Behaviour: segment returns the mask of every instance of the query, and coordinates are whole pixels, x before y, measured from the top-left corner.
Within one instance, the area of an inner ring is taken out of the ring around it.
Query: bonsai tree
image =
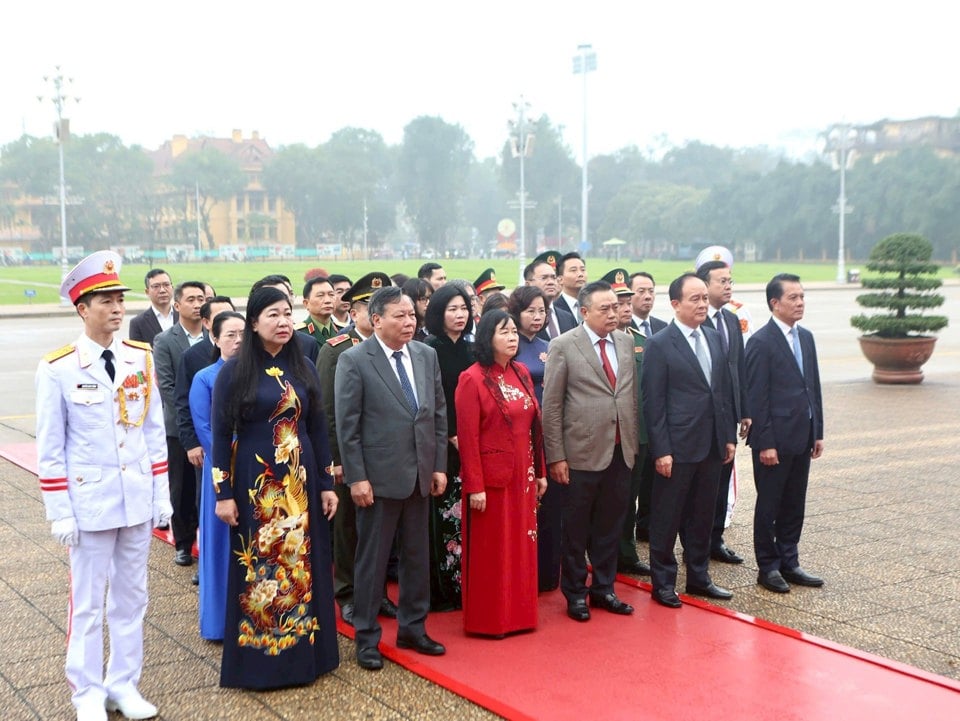
[[[930,261],[933,250],[931,243],[918,234],[898,233],[884,238],[872,249],[866,266],[868,270],[880,273],[879,277],[869,277],[862,280],[863,287],[874,291],[857,296],[856,301],[865,308],[883,309],[887,311],[870,315],[861,314],[851,318],[851,324],[865,334],[881,338],[907,338],[938,331],[948,325],[948,319],[943,316],[907,312],[914,309],[924,310],[941,306],[945,298],[934,291],[943,284],[936,276],[940,267]]]

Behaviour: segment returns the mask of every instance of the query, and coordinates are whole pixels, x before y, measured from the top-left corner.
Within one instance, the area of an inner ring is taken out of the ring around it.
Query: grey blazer
[[[338,360],[335,375],[335,411],[338,442],[346,485],[367,480],[373,485],[374,497],[402,500],[410,496],[418,483],[421,496],[429,495],[433,472],[447,472],[447,431],[446,410],[439,366],[435,350],[423,344],[411,342],[407,346],[410,353],[419,408],[415,416],[409,408],[394,370],[374,335],[365,341],[343,353]]]
[[[622,454],[627,465],[632,467],[638,448],[638,397],[634,343],[628,335],[618,330],[611,333],[617,353],[618,369],[615,389],[611,387],[584,326],[580,326],[555,338],[550,342],[543,386],[543,424],[546,462],[551,464],[565,459],[572,469],[590,471],[605,470],[612,461],[618,421],[620,430]]]
[[[178,322],[168,329],[162,332],[153,339],[153,349],[155,368],[159,388],[162,399],[166,432],[168,437],[179,437],[179,433],[176,413],[176,376],[182,353],[191,346],[182,325]]]

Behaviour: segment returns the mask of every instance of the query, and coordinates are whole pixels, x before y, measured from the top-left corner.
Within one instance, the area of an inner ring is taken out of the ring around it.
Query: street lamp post
[[[536,203],[527,201],[525,183],[525,159],[532,151],[533,134],[527,131],[528,113],[530,106],[521,94],[518,102],[513,103],[514,109],[517,113],[517,121],[511,120],[508,124],[513,134],[511,141],[511,149],[514,157],[519,157],[520,187],[516,204],[519,206],[520,219],[519,232],[519,254],[520,283],[523,284],[523,271],[525,267],[526,246],[525,229],[526,209],[535,207]],[[514,205],[513,201],[507,205]]]
[[[56,110],[57,120],[55,127],[55,135],[57,140],[59,159],[59,193],[60,215],[61,245],[61,281],[65,280],[69,270],[67,251],[66,212],[66,189],[64,165],[64,144],[69,136],[69,120],[63,117],[63,111],[68,101],[79,102],[79,97],[69,97],[67,94],[73,82],[72,78],[64,77],[59,66],[55,66],[55,76],[44,76],[43,80],[52,87],[53,95],[49,98],[38,96],[40,102],[49,99],[53,104]],[[69,301],[61,296],[61,306],[70,306]]]
[[[845,218],[848,213],[852,212],[853,208],[847,205],[845,190],[845,176],[849,153],[857,133],[847,124],[840,124],[833,127],[828,133],[828,143],[835,148],[839,159],[840,187],[838,202],[833,209],[839,216],[838,243],[838,258],[836,282],[844,285],[847,281],[845,266]]]
[[[582,207],[581,230],[581,252],[587,252],[588,228],[588,180],[587,123],[587,74],[597,69],[596,53],[592,49],[592,44],[580,44],[578,48],[578,54],[573,59],[573,74],[583,74],[583,126],[582,149],[582,183],[581,196]]]

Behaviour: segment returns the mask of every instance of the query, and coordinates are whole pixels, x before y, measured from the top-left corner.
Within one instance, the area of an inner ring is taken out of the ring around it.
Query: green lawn
[[[384,260],[328,262],[278,261],[235,263],[212,262],[161,265],[170,272],[174,283],[186,280],[199,280],[211,283],[219,293],[235,297],[246,297],[251,283],[268,274],[282,273],[290,277],[297,295],[302,287],[304,272],[311,268],[322,267],[329,272],[342,273],[354,280],[371,271],[414,275],[423,261],[419,260]],[[57,302],[60,279],[60,266],[0,267],[0,305]],[[733,276],[738,283],[764,283],[777,272],[794,272],[806,281],[828,281],[836,278],[836,265],[832,263],[803,263],[786,261],[782,263],[736,263]],[[514,286],[520,273],[518,260],[442,260],[449,278],[465,278],[472,281],[487,267],[494,265],[499,279],[509,288]],[[690,261],[650,261],[639,263],[621,261],[620,265],[630,272],[644,270],[651,273],[660,285],[667,283],[681,273],[693,269]],[[142,293],[142,279],[149,267],[144,264],[130,264],[123,267],[120,278],[138,293]],[[588,276],[594,280],[618,265],[616,261],[597,258],[587,258]],[[941,271],[941,277],[951,277],[952,269],[945,266]],[[36,291],[35,297],[27,298],[24,293],[28,290]],[[855,262],[847,267],[860,267]]]

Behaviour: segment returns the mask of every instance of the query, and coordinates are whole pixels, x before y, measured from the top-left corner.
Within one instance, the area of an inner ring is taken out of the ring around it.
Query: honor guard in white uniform
[[[84,323],[84,333],[74,342],[49,354],[40,362],[36,377],[37,440],[41,494],[54,537],[69,548],[70,594],[66,663],[65,669],[78,721],[105,721],[107,711],[119,710],[130,719],[151,719],[158,711],[138,691],[143,659],[143,624],[147,603],[147,566],[152,527],[169,521],[172,514],[167,477],[167,450],[163,416],[149,344],[116,338],[124,318],[124,285],[119,281],[120,256],[103,250],[87,257],[68,274],[61,287],[61,295],[71,299]],[[111,652],[104,677],[103,664],[104,595]]]

